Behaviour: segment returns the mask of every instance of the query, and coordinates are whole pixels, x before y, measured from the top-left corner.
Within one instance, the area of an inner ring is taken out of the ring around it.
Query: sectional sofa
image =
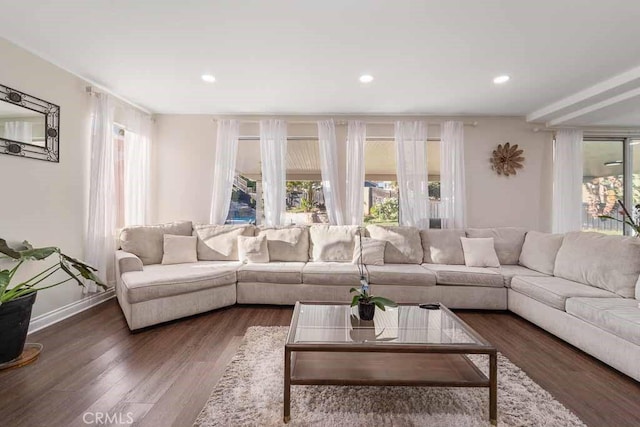
[[[556,235],[515,228],[448,230],[419,230],[413,227],[353,226],[332,226],[324,225],[259,228],[252,226],[210,225],[179,222],[164,225],[125,228],[120,235],[120,249],[115,253],[117,274],[116,294],[128,324],[132,330],[238,303],[291,305],[298,301],[344,302],[350,300],[349,289],[360,283],[359,267],[352,262],[355,243],[361,234],[384,242],[384,265],[365,265],[365,271],[373,293],[404,303],[438,301],[452,308],[510,310],[639,381],[640,378],[640,239],[581,232]],[[491,238],[500,267],[471,267],[466,265],[461,238]],[[196,253],[192,263],[162,265],[165,235],[195,236]],[[238,236],[265,236],[269,263],[243,263],[239,261]]]

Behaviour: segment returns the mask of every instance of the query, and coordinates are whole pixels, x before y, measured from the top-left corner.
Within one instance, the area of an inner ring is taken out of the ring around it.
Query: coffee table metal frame
[[[440,309],[446,312],[477,343],[441,344],[432,343],[408,344],[377,342],[320,342],[304,343],[294,342],[301,305],[349,305],[306,302],[296,302],[285,346],[284,365],[284,423],[290,421],[291,385],[395,386],[468,387],[489,387],[489,419],[494,426],[497,422],[497,349],[442,304]],[[485,354],[489,356],[489,378],[465,355],[469,354]],[[384,363],[385,370],[379,370],[380,363]],[[352,369],[353,364],[359,365],[357,370]]]

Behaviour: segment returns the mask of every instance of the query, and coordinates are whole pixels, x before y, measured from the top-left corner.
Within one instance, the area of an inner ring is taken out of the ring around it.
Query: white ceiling
[[[325,0],[321,1],[195,0],[167,1],[83,0],[50,1],[32,0],[0,0],[0,35],[81,76],[91,80],[156,113],[260,113],[327,114],[332,113],[526,115],[640,65],[640,2],[633,0],[538,0],[532,1],[478,0],[425,1],[409,0]],[[492,78],[503,73],[513,76],[510,82],[501,86],[493,85]],[[376,79],[368,87],[357,81],[362,73],[371,73]],[[214,73],[218,82],[206,85],[199,79],[202,73]],[[628,120],[640,125],[636,115]]]

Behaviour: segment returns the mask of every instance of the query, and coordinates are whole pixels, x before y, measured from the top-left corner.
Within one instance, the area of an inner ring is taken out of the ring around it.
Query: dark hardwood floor
[[[292,311],[291,307],[259,306],[235,306],[130,334],[115,299],[96,307],[30,336],[28,341],[43,343],[44,351],[37,363],[19,369],[0,372],[0,427],[63,426],[87,426],[86,421],[95,421],[96,413],[132,413],[136,425],[153,427],[172,426],[190,426],[206,401],[211,390],[235,352],[246,329],[253,325],[272,326],[289,324]],[[498,348],[501,352],[590,426],[640,426],[640,384],[565,343],[515,315],[503,312],[458,311],[462,318]],[[113,425],[128,425],[129,419],[124,416]],[[88,425],[109,425],[93,422]]]

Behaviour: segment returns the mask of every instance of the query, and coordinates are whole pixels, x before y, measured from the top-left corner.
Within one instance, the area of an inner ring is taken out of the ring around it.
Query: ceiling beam
[[[540,121],[547,121],[551,123],[557,120],[575,112],[587,109],[591,106],[603,102],[616,98],[616,96],[623,95],[640,87],[640,67],[637,67],[603,81],[583,90],[537,110],[527,115],[527,121],[531,122]]]
[[[634,89],[596,103],[592,104],[580,109],[553,119],[546,123],[546,127],[558,126],[576,118],[578,118],[594,112],[617,104],[624,101],[640,96],[640,87],[635,89]]]

